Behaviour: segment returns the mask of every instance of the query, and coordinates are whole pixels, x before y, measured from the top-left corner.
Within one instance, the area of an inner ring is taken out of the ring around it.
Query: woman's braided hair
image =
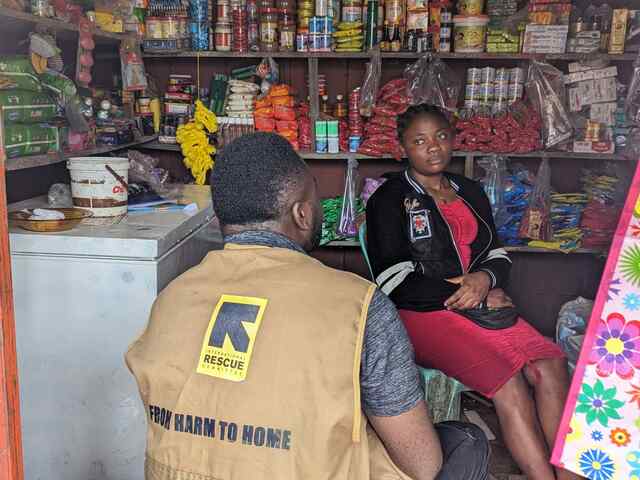
[[[397,127],[398,137],[401,143],[405,132],[410,126],[415,119],[421,116],[432,116],[441,120],[451,128],[451,123],[447,116],[440,108],[430,104],[422,103],[424,104],[415,105],[410,107],[403,113],[397,116]]]

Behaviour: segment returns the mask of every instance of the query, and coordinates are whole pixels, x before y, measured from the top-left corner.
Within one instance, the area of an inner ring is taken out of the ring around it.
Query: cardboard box
[[[609,78],[606,78],[594,80],[594,98],[593,103],[616,102],[617,98],[616,81],[617,80],[613,77]]]
[[[613,18],[611,26],[611,30],[608,50],[609,54],[623,54],[624,52],[627,24],[629,17],[629,9],[613,9]]]
[[[612,154],[615,152],[615,146],[613,142],[594,142],[578,141],[574,141],[573,150],[575,153]]]
[[[590,110],[590,120],[610,126],[615,125],[615,112],[618,105],[614,102],[610,102],[606,103],[602,103],[592,104]]]
[[[568,31],[569,26],[563,25],[557,26],[547,25],[527,25],[524,38],[523,53],[527,53],[531,54],[538,53],[565,53]]]
[[[583,81],[607,78],[612,77],[616,77],[618,73],[616,65],[608,68],[594,70],[578,71],[565,75],[565,84],[569,84]]]

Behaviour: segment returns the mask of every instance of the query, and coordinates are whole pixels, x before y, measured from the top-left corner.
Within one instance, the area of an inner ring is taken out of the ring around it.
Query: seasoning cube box
[[[543,53],[547,54],[560,53],[565,53],[569,25],[527,25],[525,31],[523,49],[523,53]]]
[[[613,9],[613,16],[608,50],[609,54],[623,54],[625,49],[625,40],[627,27],[627,23],[629,18],[629,9]]]

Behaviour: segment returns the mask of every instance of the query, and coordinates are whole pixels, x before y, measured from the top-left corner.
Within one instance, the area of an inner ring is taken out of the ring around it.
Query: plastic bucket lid
[[[109,157],[72,157],[68,159],[67,166],[68,170],[77,170],[98,171],[105,170],[105,166],[107,165],[111,166],[114,170],[128,170],[129,166],[129,158]]]
[[[489,17],[485,15],[473,16],[465,16],[455,15],[454,18],[454,24],[465,26],[486,26],[489,22]]]

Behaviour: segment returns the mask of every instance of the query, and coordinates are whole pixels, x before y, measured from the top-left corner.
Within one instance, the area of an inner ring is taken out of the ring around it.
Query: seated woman
[[[485,303],[490,308],[512,307],[511,301],[501,289],[508,280],[511,262],[498,240],[490,205],[481,185],[464,177],[445,172],[451,160],[454,132],[445,115],[436,107],[422,105],[409,108],[398,120],[398,133],[409,159],[408,169],[385,182],[368,201],[366,216],[368,251],[378,286],[395,302],[415,348],[417,362],[425,367],[438,369],[493,400],[507,447],[527,478],[534,480],[548,480],[556,478],[548,459],[562,414],[569,383],[565,360],[561,351],[554,343],[544,338],[522,318],[513,319],[512,326],[500,329],[487,329],[462,314]],[[557,479],[581,478],[566,471],[557,469]]]

